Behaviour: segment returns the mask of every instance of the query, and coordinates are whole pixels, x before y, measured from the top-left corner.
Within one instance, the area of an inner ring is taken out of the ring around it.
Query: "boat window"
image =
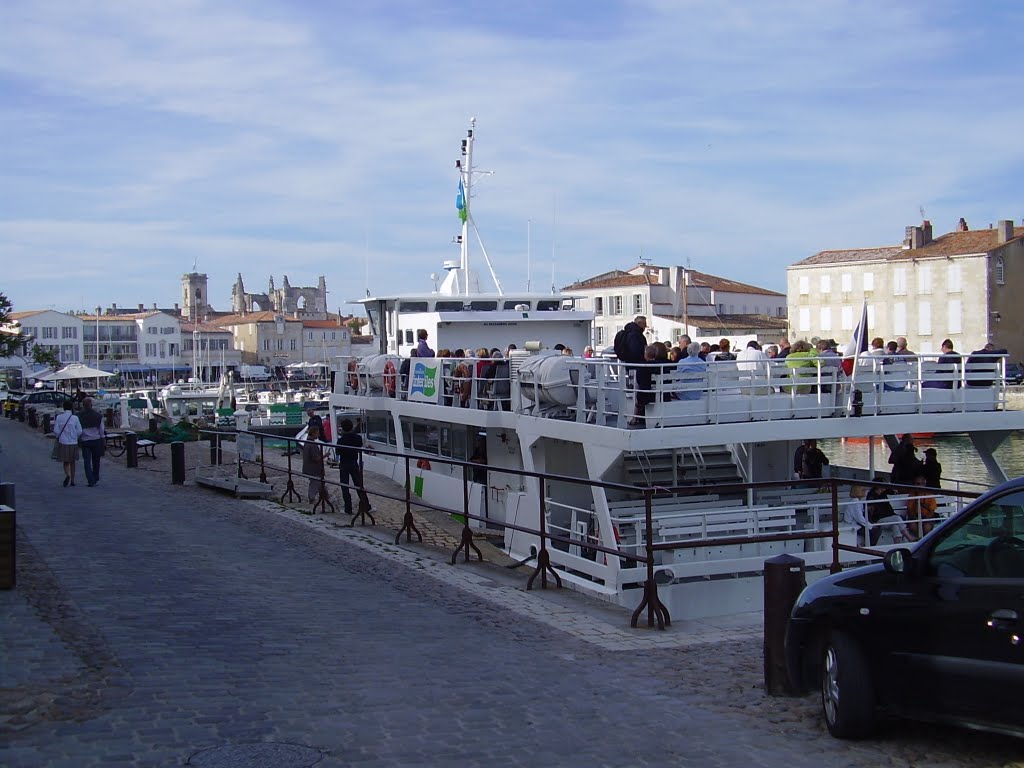
[[[380,323],[379,325],[380,314],[378,308],[375,306],[367,306],[366,309],[371,329],[371,334],[375,336],[379,336],[379,331]]]
[[[471,428],[463,427],[455,427],[455,428],[444,426],[441,430],[441,446],[440,444],[441,455],[445,457],[464,461],[468,459],[468,430]]]
[[[560,300],[539,300],[537,303],[537,311],[554,311],[560,309]]]
[[[475,311],[493,311],[497,309],[497,301],[470,301],[470,310]]]
[[[414,423],[412,425],[412,448],[415,452],[437,455],[439,454],[439,430],[437,425],[425,423]]]
[[[395,445],[394,435],[392,429],[392,419],[385,415],[368,415],[366,423],[366,435],[368,440],[377,443]]]
[[[530,311],[530,302],[514,300],[512,301],[505,301],[502,309],[509,310]]]
[[[428,312],[428,302],[424,301],[402,301],[399,306],[399,312]]]
[[[435,310],[438,312],[457,312],[462,311],[464,307],[462,301],[437,301],[435,305]]]

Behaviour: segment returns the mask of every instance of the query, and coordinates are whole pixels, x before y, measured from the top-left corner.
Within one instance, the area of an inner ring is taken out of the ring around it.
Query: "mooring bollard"
[[[764,674],[766,693],[776,696],[796,695],[787,675],[785,652],[785,635],[788,618],[797,599],[806,584],[805,577],[805,562],[800,558],[784,554],[765,560],[764,565]]]
[[[51,418],[50,414],[44,414],[42,418],[42,430],[44,434],[49,434],[51,431]]]
[[[135,468],[138,466],[137,445],[138,436],[133,432],[128,432],[125,436],[125,446],[126,468]]]
[[[26,413],[26,408],[25,403],[22,402],[18,404],[18,408],[17,417],[20,422],[25,422],[26,418],[25,411]]]
[[[38,427],[37,414],[36,409],[33,407],[28,409],[27,418],[29,427],[34,429]]]
[[[185,483],[185,444],[181,441],[176,441],[171,443],[170,447],[171,451],[172,484],[181,485]]]
[[[16,585],[16,536],[15,487],[14,483],[0,483],[0,589],[13,589]]]

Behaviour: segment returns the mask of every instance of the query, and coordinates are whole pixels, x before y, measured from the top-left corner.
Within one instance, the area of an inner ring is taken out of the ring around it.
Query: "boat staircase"
[[[712,445],[681,448],[668,448],[630,453],[624,457],[625,473],[629,483],[639,486],[658,486],[695,488],[713,485],[738,484],[745,482],[728,445]]]

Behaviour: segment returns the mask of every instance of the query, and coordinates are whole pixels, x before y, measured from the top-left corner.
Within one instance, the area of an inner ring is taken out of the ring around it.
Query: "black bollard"
[[[26,407],[24,402],[20,402],[18,405],[18,410],[17,417],[20,422],[25,422],[26,418]]]
[[[171,478],[172,484],[183,485],[185,481],[185,444],[181,441],[173,441],[170,446],[171,452]]]
[[[27,415],[27,419],[29,427],[34,429],[38,427],[37,414],[36,408],[33,407],[28,409]]]
[[[0,589],[13,589],[16,585],[16,536],[15,487],[14,483],[0,483]]]
[[[125,436],[125,446],[126,468],[137,468],[138,464],[137,445],[138,436],[133,432],[128,432]]]
[[[764,676],[766,693],[775,696],[790,696],[796,693],[788,678],[785,654],[785,636],[788,619],[795,603],[805,585],[805,562],[800,558],[784,554],[764,561]]]
[[[210,464],[215,466],[222,464],[222,449],[220,444],[221,437],[218,433],[211,433],[210,438]]]
[[[42,418],[42,430],[44,434],[48,434],[52,431],[51,428],[51,418],[50,414],[44,414]]]

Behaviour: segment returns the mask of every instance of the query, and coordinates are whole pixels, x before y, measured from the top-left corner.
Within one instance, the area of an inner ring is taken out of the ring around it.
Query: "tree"
[[[33,361],[38,364],[46,366],[55,370],[60,368],[62,364],[57,349],[51,347],[47,347],[36,344],[32,348],[31,353]]]
[[[359,335],[363,325],[364,321],[358,318],[354,317],[345,322],[345,324],[349,329],[353,335]]]
[[[9,357],[18,355],[27,339],[21,330],[20,324],[11,318],[12,304],[4,294],[0,293],[0,357]]]

